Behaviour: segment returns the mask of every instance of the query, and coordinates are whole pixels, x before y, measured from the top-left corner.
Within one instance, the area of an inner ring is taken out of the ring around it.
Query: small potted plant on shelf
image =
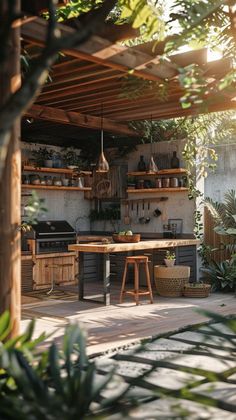
[[[32,156],[36,167],[43,167],[52,168],[53,166],[53,161],[52,159],[53,151],[46,148],[40,148],[37,150],[32,151]]]
[[[173,267],[175,263],[176,259],[176,257],[175,253],[168,250],[167,249],[166,254],[164,260],[165,265],[168,267]]]
[[[63,159],[65,164],[67,168],[72,169],[77,169],[79,168],[81,164],[81,160],[79,156],[73,148],[66,148],[65,150],[64,148]]]

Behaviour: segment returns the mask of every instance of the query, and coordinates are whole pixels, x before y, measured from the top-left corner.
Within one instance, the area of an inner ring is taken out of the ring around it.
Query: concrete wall
[[[89,221],[90,205],[91,205],[90,201],[84,199],[84,193],[78,191],[40,190],[36,190],[39,197],[45,199],[45,206],[48,211],[42,215],[41,220],[55,220],[64,219],[68,221],[76,230],[90,230],[90,219]],[[22,152],[23,156],[28,154],[29,156],[31,150],[37,149],[40,145],[27,143],[22,142]],[[22,197],[22,209],[27,202],[28,198],[23,196]],[[52,147],[56,151],[60,151],[60,147]],[[23,193],[30,191],[28,190],[23,190]],[[49,149],[52,148],[50,145]]]
[[[225,192],[230,189],[236,189],[236,138],[234,143],[227,145],[220,145],[213,148],[215,148],[219,158],[217,163],[217,167],[215,172],[209,174],[205,181],[205,197],[210,197],[216,201],[223,201]]]

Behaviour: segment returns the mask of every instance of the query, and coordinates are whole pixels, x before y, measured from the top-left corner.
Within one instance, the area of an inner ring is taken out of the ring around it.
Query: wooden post
[[[21,179],[20,134],[20,121],[18,120],[12,127],[10,145],[7,154],[6,162],[3,176],[0,182],[0,314],[6,310],[10,311],[13,330],[11,336],[19,334],[20,326],[21,284],[21,246],[19,226],[20,224],[20,199]],[[11,30],[6,60],[0,67],[0,109],[12,93],[16,91],[20,84],[20,28],[15,28]],[[5,22],[9,1],[4,0],[0,2],[0,18],[1,22]],[[20,11],[20,0],[16,0],[16,12]]]

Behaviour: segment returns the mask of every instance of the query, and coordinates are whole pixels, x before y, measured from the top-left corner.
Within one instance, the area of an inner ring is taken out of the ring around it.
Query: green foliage
[[[39,149],[35,150],[32,151],[32,156],[36,166],[38,167],[42,167],[46,164],[44,164],[45,160],[51,160],[53,155],[53,150],[51,149],[50,151],[48,148],[44,147],[42,148],[40,147]]]
[[[213,291],[217,291],[221,290],[226,291],[234,291],[236,286],[236,258],[233,256],[230,260],[226,260],[221,262],[217,262],[212,260],[208,266],[201,269],[206,274],[207,274],[212,286]]]
[[[142,33],[143,39],[147,38],[148,39],[153,36],[158,36],[159,41],[164,38],[165,30],[165,26],[163,18],[163,7],[160,1],[153,1],[151,2],[147,0],[119,0],[118,5],[120,7],[121,11],[120,19],[131,23],[134,28],[142,28]]]
[[[197,250],[199,255],[200,256],[203,267],[207,267],[210,264],[211,260],[211,254],[215,249],[212,248],[211,246],[207,245],[203,242],[202,242],[198,248]],[[200,239],[202,239],[202,236],[200,236]],[[198,240],[198,237],[197,238]]]
[[[165,259],[170,260],[175,260],[176,258],[176,257],[175,253],[168,250],[167,250],[165,255]]]
[[[63,151],[62,156],[66,166],[76,166],[81,169],[86,169],[84,168],[88,167],[88,161],[83,157],[79,155],[73,147],[69,147],[71,148],[64,148]]]
[[[215,223],[215,227],[214,229],[217,234],[221,235],[222,239],[226,236],[226,237],[230,238],[231,242],[230,244],[224,244],[222,240],[222,247],[223,247],[233,253],[236,251],[236,194],[235,190],[230,190],[225,193],[224,198],[224,202],[222,203],[215,202],[209,198],[204,199],[204,203],[210,212],[213,218]]]
[[[97,401],[100,407],[108,405],[101,394],[114,376],[114,370],[102,377],[97,376],[95,363],[89,360],[86,354],[86,333],[76,325],[71,325],[66,329],[61,350],[53,343],[47,351],[39,353],[34,352],[36,345],[46,338],[44,333],[36,340],[32,340],[34,328],[34,322],[32,321],[24,334],[14,339],[6,341],[0,348],[0,418],[6,420],[24,420],[28,419],[32,420],[49,419],[67,420],[82,419],[86,415],[91,415],[93,409],[98,407]],[[0,339],[5,339],[10,330],[10,315],[6,313],[0,317]]]
[[[99,211],[95,209],[91,210],[89,217],[91,221],[107,220],[112,221],[116,220],[120,220],[121,215],[120,214],[120,208],[118,207],[108,207],[103,210],[99,210]]]
[[[44,205],[45,200],[44,199],[39,197],[37,193],[33,190],[27,204],[26,203],[25,210],[25,214],[27,221],[22,222],[21,226],[21,230],[24,231],[30,230],[32,225],[33,225],[37,224],[39,217],[46,212],[47,212],[47,208]]]
[[[0,317],[0,418],[4,420],[67,420],[88,419],[133,418],[134,410],[149,408],[148,403],[163,398],[173,398],[173,418],[190,418],[191,412],[191,404],[187,411],[182,405],[182,399],[199,403],[206,414],[208,408],[217,406],[226,412],[235,412],[235,406],[227,401],[218,400],[210,395],[201,396],[192,389],[207,382],[212,389],[216,382],[233,383],[232,376],[235,372],[235,367],[226,361],[235,361],[235,345],[236,321],[235,317],[226,318],[208,311],[197,310],[200,314],[210,318],[211,322],[206,325],[194,326],[189,330],[199,334],[200,342],[190,346],[185,346],[179,350],[171,349],[172,357],[163,358],[158,356],[159,349],[151,352],[154,357],[145,357],[145,352],[150,352],[150,340],[126,352],[119,352],[109,359],[105,365],[97,367],[96,360],[87,358],[86,349],[86,334],[78,325],[71,325],[66,328],[62,344],[58,347],[54,342],[44,351],[38,351],[37,346],[42,340],[46,338],[44,334],[36,340],[32,339],[34,331],[34,320],[30,323],[25,333],[13,339],[7,340],[10,329],[10,317],[7,312]],[[173,373],[188,373],[189,380],[180,382],[178,390],[150,381],[150,375],[154,373],[158,375],[160,368],[171,369]],[[220,371],[185,364],[184,359],[190,360],[190,356],[199,358],[207,356],[224,366]],[[114,364],[133,361],[138,372],[134,377],[130,377],[128,372],[116,374]],[[186,338],[179,335],[178,342],[186,343]],[[182,363],[175,363],[175,358],[180,354]],[[224,354],[221,353],[222,345],[224,345]],[[172,339],[172,333],[165,337]]]

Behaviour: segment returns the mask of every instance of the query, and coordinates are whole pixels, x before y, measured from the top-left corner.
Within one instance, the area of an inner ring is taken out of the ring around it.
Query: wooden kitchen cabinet
[[[51,287],[52,284],[57,285],[73,285],[77,283],[77,269],[78,265],[76,261],[76,253],[65,253],[60,255],[56,254],[40,255],[36,256],[35,260],[34,273],[34,290],[42,289]]]

